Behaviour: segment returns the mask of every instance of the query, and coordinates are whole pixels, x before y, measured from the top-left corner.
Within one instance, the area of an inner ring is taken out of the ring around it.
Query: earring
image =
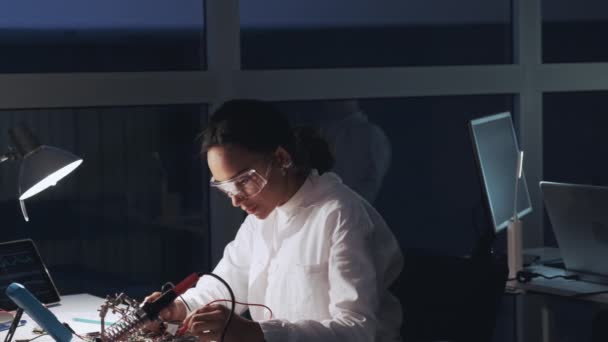
[[[292,161],[289,161],[289,162],[282,165],[281,168],[281,172],[283,176],[286,176],[287,172],[287,170],[291,168],[293,164]]]

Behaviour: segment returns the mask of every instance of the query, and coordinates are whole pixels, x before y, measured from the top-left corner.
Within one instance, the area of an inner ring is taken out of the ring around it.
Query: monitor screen
[[[518,143],[510,113],[506,112],[473,120],[470,123],[471,135],[484,190],[485,199],[496,232],[503,230],[514,216],[515,187],[519,149]],[[517,193],[517,212],[519,218],[531,212],[531,203],[525,178],[522,174]]]
[[[16,282],[21,284],[27,288],[39,301],[45,304],[57,303],[60,299],[59,295],[46,267],[43,262],[33,241],[29,239],[0,243],[0,309],[7,310],[14,310],[18,307],[8,297],[5,293],[6,289],[11,283]]]

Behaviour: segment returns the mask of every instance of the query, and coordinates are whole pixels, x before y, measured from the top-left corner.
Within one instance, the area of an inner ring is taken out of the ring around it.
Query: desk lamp
[[[4,154],[0,156],[0,163],[10,160],[21,160],[19,175],[19,182],[18,186],[20,205],[25,221],[30,221],[24,204],[24,200],[35,195],[51,186],[57,185],[55,184],[74,170],[81,164],[83,160],[69,152],[61,149],[45,145],[41,145],[37,139],[25,125],[20,125],[8,131],[13,146]]]

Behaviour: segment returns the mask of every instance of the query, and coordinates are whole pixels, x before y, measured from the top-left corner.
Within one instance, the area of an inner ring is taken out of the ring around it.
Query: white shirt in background
[[[289,201],[276,209],[263,221],[250,214],[242,224],[235,239],[225,247],[224,256],[213,271],[230,284],[238,301],[266,305],[273,310],[274,316],[271,320],[266,309],[253,306],[249,307],[252,318],[260,323],[266,342],[341,341],[400,341],[401,310],[399,302],[387,289],[401,271],[403,259],[396,240],[384,221],[371,205],[342,183],[339,177],[333,173],[326,173],[320,176],[314,171]],[[217,299],[230,299],[229,294],[220,282],[210,277],[202,277],[196,286],[185,293],[184,298],[193,309]],[[237,305],[237,313],[243,313],[248,308]]]

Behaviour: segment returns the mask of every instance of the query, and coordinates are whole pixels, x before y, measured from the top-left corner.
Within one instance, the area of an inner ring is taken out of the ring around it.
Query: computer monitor
[[[520,151],[510,112],[506,112],[471,120],[470,125],[470,131],[477,163],[479,168],[486,205],[489,210],[494,230],[497,233],[505,229],[514,215],[515,188],[517,173],[518,156]],[[531,203],[525,178],[522,173],[522,177],[519,182],[517,193],[517,214],[519,219],[532,211]]]

